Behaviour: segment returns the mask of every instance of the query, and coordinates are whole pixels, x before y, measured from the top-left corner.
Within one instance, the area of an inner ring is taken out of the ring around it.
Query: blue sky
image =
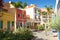
[[[55,6],[56,0],[13,0],[11,1],[17,2],[18,1],[27,2],[28,5],[33,4],[37,5],[38,7],[43,8],[46,6],[44,5],[52,5],[53,9]],[[8,2],[10,0],[5,0],[3,1]]]

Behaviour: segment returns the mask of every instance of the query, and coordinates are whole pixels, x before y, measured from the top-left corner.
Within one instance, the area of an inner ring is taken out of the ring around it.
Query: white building
[[[30,21],[34,21],[33,22],[35,27],[38,23],[39,24],[43,25],[44,24],[48,24],[49,20],[51,19],[47,17],[49,16],[48,15],[44,15],[39,14],[39,11],[37,10],[41,10],[42,12],[46,12],[46,14],[47,14],[47,9],[45,8],[37,8],[37,6],[33,4],[31,4],[31,5],[26,7],[25,10],[26,8],[26,16],[29,15],[30,17]],[[53,12],[51,17],[52,19],[53,17]],[[29,21],[28,19],[27,21]],[[52,11],[53,11],[53,10],[52,9]],[[32,19],[33,20],[31,20],[31,19]]]
[[[28,16],[29,14],[30,18],[29,20],[26,20],[34,23],[34,24],[37,23],[35,24],[39,23],[40,23],[38,16],[39,18],[38,9],[36,6],[37,5],[31,4],[32,5],[28,6],[25,8],[26,12],[26,16]]]
[[[26,15],[29,15],[30,17],[30,19],[34,19],[35,17],[35,8],[36,6],[32,4],[31,5],[26,7]]]

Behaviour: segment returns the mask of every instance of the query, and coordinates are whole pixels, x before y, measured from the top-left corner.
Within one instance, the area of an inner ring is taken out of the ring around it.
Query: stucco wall
[[[26,11],[26,15],[29,15],[30,17],[30,19],[34,19],[35,18],[34,14],[35,16],[35,10],[32,6],[32,8],[27,8]]]
[[[4,12],[3,11],[3,16],[1,17],[0,18],[1,21],[3,21],[3,29],[6,28],[7,28],[7,22],[10,21],[10,27],[12,30],[12,21],[16,20],[15,19],[15,15],[10,13]]]

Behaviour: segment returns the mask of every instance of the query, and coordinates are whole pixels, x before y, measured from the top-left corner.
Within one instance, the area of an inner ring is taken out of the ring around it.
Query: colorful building
[[[47,14],[47,10],[44,8],[40,9],[42,8],[37,8],[37,6],[33,4],[31,4],[31,5],[26,7],[25,9],[15,8],[11,3],[11,1],[8,2],[10,3],[2,3],[2,5],[0,5],[0,10],[1,8],[0,13],[0,27],[4,29],[14,29],[15,27],[15,29],[21,26],[22,27],[26,27],[24,26],[35,28],[37,25],[38,24],[42,25],[46,23],[48,23],[49,19],[50,21],[50,18],[52,18],[54,12],[53,11],[51,17],[49,18],[47,17],[48,15],[43,15],[39,14],[39,11],[38,10],[42,11],[44,13],[42,14],[46,13]],[[3,6],[3,7],[2,8],[2,6]],[[48,21],[47,21],[47,20],[48,20]]]
[[[36,5],[32,4],[29,6],[26,7],[26,15],[29,15],[30,16],[30,19],[26,21],[30,22],[31,24],[33,23],[34,29],[37,26],[37,24],[40,24],[40,25],[50,24],[48,22],[50,22],[50,20],[53,18],[54,15],[54,10],[53,9],[51,15],[49,15],[50,17],[48,17],[48,15],[47,15],[47,9],[46,8],[38,8]],[[42,12],[42,15],[39,12]],[[31,22],[33,22],[31,23]]]
[[[38,13],[37,14],[37,9],[36,5],[32,4],[29,6],[28,6],[25,8],[26,12],[26,16],[30,15],[28,16],[30,17],[28,21],[27,19],[27,26],[31,28],[31,27],[34,28],[35,28],[36,23],[41,23],[37,20],[36,22],[36,17]],[[28,24],[29,24],[29,25],[28,26]],[[32,24],[32,25],[31,26],[31,24]]]
[[[3,7],[1,8],[0,15],[0,28],[5,29],[6,29],[10,30],[8,29],[13,30],[15,26],[15,24],[14,26],[15,20],[15,13],[8,12],[11,10],[9,9],[13,10],[10,8],[10,4],[8,3],[3,3]]]
[[[24,27],[26,23],[26,11],[22,9],[16,9],[16,26],[19,27]]]
[[[52,19],[54,19],[54,14],[55,16],[54,11],[52,8],[50,15],[49,13],[48,15],[48,12],[46,8],[42,8],[38,9],[41,10],[39,11],[43,13],[39,15],[41,16],[39,16],[41,20],[40,21],[41,25],[44,25],[44,27],[48,27]]]
[[[14,27],[14,21],[15,17],[14,14],[9,13],[7,12],[3,12],[3,14],[0,18],[0,27],[4,29],[13,29]]]
[[[5,7],[1,7],[5,10],[1,12],[4,14],[0,14],[1,15],[0,20],[1,20],[0,23],[1,28],[6,29],[12,29],[10,30],[15,29],[17,29],[15,28],[22,26],[20,27],[25,26],[26,22],[26,11],[23,9],[19,9],[14,7],[11,3],[11,1],[8,2],[10,3],[3,3],[3,6]]]
[[[35,19],[34,14],[35,16],[35,7],[37,7],[33,4],[31,4],[31,5],[26,7],[25,10],[26,8],[26,15],[29,15],[30,17],[30,19]]]

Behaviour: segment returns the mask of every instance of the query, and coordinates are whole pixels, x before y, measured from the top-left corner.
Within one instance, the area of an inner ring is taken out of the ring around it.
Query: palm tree
[[[21,2],[12,2],[12,5],[17,8],[24,8],[28,5],[27,4],[25,1],[24,3],[20,1]]]
[[[27,5],[27,3],[25,1],[22,6],[23,6],[24,9]]]
[[[47,30],[49,27],[49,21],[50,17],[52,14],[52,7],[50,6],[45,6],[45,7],[47,11],[47,16],[48,20],[47,18],[48,25],[44,27],[46,27],[46,31],[45,29],[46,32],[46,36],[47,34]]]
[[[21,6],[22,2],[12,2],[12,4],[15,8],[19,8]]]
[[[45,6],[47,11],[48,21],[49,23],[49,18],[51,17],[53,10],[52,12],[52,7],[50,6]]]
[[[47,14],[50,15],[52,14],[52,7],[50,6],[45,6],[47,11]]]

